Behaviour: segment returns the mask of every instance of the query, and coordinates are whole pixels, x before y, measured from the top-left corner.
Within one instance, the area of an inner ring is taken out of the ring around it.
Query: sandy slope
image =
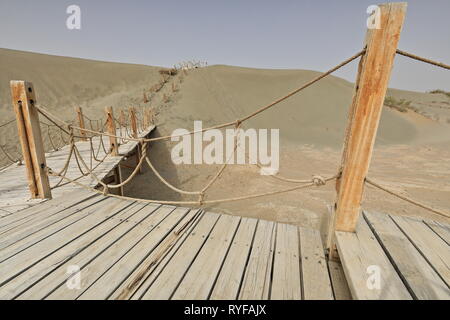
[[[12,79],[25,79],[34,82],[39,102],[66,119],[74,118],[73,105],[84,105],[87,114],[92,117],[102,116],[104,106],[125,107],[129,105],[142,105],[142,91],[151,87],[159,80],[158,68],[153,67],[111,63],[50,56],[0,49],[0,117],[6,121],[11,115],[8,81]],[[428,94],[390,89],[389,95],[413,101],[421,113],[409,112],[404,114],[386,107],[383,113],[370,175],[397,190],[414,196],[439,208],[450,208],[449,186],[450,176],[449,158],[450,127],[447,123],[449,98],[444,95]],[[158,110],[156,135],[170,134],[176,128],[192,129],[194,120],[204,120],[204,126],[235,120],[297,87],[317,75],[315,71],[295,70],[264,70],[224,66],[214,66],[190,71],[180,84],[180,76],[173,78],[163,90],[152,98],[151,104]],[[338,167],[348,108],[351,100],[353,84],[339,78],[331,76],[245,124],[246,128],[279,128],[281,133],[281,174],[297,178],[309,178],[313,174],[333,175]],[[213,210],[294,223],[325,229],[327,213],[325,205],[334,202],[335,188],[331,185],[320,189],[290,193],[279,196],[213,206]],[[210,199],[262,192],[292,186],[267,177],[261,177],[255,167],[246,165],[234,165],[229,167],[218,183],[211,190]],[[150,156],[155,165],[168,180],[179,187],[189,190],[199,190],[217,170],[218,166],[190,165],[174,166],[170,157],[171,143],[159,142],[151,146]],[[191,198],[178,195],[160,183],[147,169],[145,174],[140,175],[126,189],[127,195],[144,198],[182,200]],[[365,195],[364,207],[395,213],[431,216],[424,211],[370,189]],[[0,143],[10,145],[16,142],[14,125],[1,131]],[[176,83],[180,90],[172,93],[171,82]],[[163,94],[170,95],[170,102],[162,102]]]
[[[330,77],[252,120],[246,127],[267,128],[279,128],[281,132],[281,175],[307,180],[312,174],[333,175],[338,167],[348,107],[351,100],[353,84],[335,77]],[[450,126],[442,122],[436,121],[414,112],[402,113],[386,107],[382,116],[370,176],[400,192],[414,196],[439,208],[450,208],[449,191],[450,172],[449,159]],[[158,119],[158,134],[170,134],[173,129],[180,127],[193,130],[193,120],[203,120],[206,126],[236,119],[277,98],[315,76],[317,72],[296,70],[260,70],[223,66],[214,66],[190,72],[170,103],[162,105]],[[218,211],[307,225],[325,230],[327,218],[326,204],[333,203],[335,195],[334,186],[330,185],[325,188],[239,202],[216,205],[209,208]],[[230,165],[218,183],[210,190],[209,199],[238,196],[276,190],[292,186],[260,175],[254,166]],[[150,154],[157,167],[170,182],[187,190],[200,190],[220,166],[172,165],[169,151],[173,143],[158,142],[153,145]],[[374,190],[368,190],[364,202],[365,208],[403,214],[422,215],[439,219],[422,210]],[[137,183],[128,188],[128,192],[139,197],[178,200],[189,200],[193,197],[182,196],[155,182],[157,178],[149,172],[136,179]],[[425,105],[429,101],[439,101],[443,106],[449,99],[445,96],[392,90],[388,93],[398,98],[415,99]]]
[[[130,105],[139,106],[142,102],[143,90],[148,88],[150,84],[154,83],[159,79],[158,68],[147,66],[104,62],[40,54],[4,49],[0,49],[0,125],[8,120],[14,118],[11,102],[9,80],[26,80],[34,83],[38,103],[44,106],[65,120],[71,120],[75,119],[74,106],[82,106],[86,115],[93,119],[97,119],[104,116],[104,106],[125,107]],[[17,155],[17,130],[14,123],[0,130],[0,144],[6,146],[11,155]],[[0,153],[0,166],[5,164],[4,155]],[[59,143],[59,135],[55,133],[55,143]],[[47,147],[50,147],[47,138],[46,140]]]

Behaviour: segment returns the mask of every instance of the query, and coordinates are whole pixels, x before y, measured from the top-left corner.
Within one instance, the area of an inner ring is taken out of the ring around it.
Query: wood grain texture
[[[219,219],[205,244],[174,293],[171,299],[183,299],[204,300],[208,299],[213,287],[218,274],[221,268],[240,221],[240,217],[222,215]]]
[[[250,218],[242,218],[242,219],[223,266],[221,270],[211,295],[209,299],[216,300],[232,300],[237,299],[240,286],[242,281],[253,240],[258,220]]]
[[[203,217],[192,231],[179,249],[172,258],[161,273],[146,291],[142,298],[145,299],[170,299],[176,289],[208,237],[219,217],[218,214],[209,213]]]
[[[29,189],[33,198],[45,198],[50,199],[52,196],[48,176],[45,170],[46,166],[46,162],[45,153],[41,131],[38,112],[35,106],[36,102],[36,95],[32,83],[23,81],[11,81],[10,83],[12,98],[12,102],[15,110],[23,156],[25,161]]]
[[[391,215],[392,219],[420,252],[447,285],[450,289],[450,250],[449,245],[426,225],[421,221],[404,217]]]
[[[298,229],[296,226],[283,224],[276,224],[276,238],[273,268],[273,277],[271,287],[271,300],[300,300],[302,297],[302,287],[301,278],[299,236]]]
[[[360,219],[357,226],[356,233],[342,232],[336,231],[336,244],[353,299],[364,300],[408,300],[412,298],[381,246],[367,224],[364,219]],[[376,287],[378,275],[379,277],[379,287]],[[376,274],[374,269],[379,270]]]
[[[303,287],[304,295],[304,299],[311,300],[333,300],[333,294],[323,247],[319,231],[311,229],[299,227],[300,237],[300,246],[302,270]]]
[[[383,246],[390,259],[395,265],[401,276],[407,284],[414,297],[421,300],[450,299],[450,291],[449,289],[432,267],[397,226],[388,215],[379,213],[369,212],[363,212],[369,225]]]
[[[116,135],[116,128],[114,119],[113,108],[111,107],[106,107],[105,109],[106,121],[106,125],[108,134],[112,135]],[[119,147],[117,139],[115,136],[109,136],[110,145],[111,155],[112,156],[118,156],[119,154]]]
[[[272,222],[260,220],[257,227],[250,256],[241,288],[239,296],[239,300],[267,300],[269,297],[269,292],[271,285],[271,281],[270,276],[272,268],[273,257],[275,238],[275,228],[276,224]]]
[[[342,175],[338,182],[338,191],[336,217],[336,231],[354,232],[360,213],[360,205],[364,188],[364,180],[368,171],[385,96],[402,27],[406,12],[406,3],[389,3],[380,5],[380,29],[368,29],[366,36],[366,51],[362,58],[360,70],[355,87],[355,91],[350,112],[350,118],[342,160]]]

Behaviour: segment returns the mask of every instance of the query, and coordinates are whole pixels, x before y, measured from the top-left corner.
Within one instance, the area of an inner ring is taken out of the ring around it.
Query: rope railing
[[[142,153],[136,166],[128,178],[118,184],[107,184],[95,174],[95,167],[87,165],[75,142],[75,137],[72,126],[69,130],[71,134],[70,139],[70,150],[68,156],[62,169],[57,171],[47,166],[47,171],[50,176],[59,177],[60,179],[53,189],[69,183],[74,183],[81,187],[106,195],[123,199],[133,199],[138,201],[155,203],[172,204],[188,204],[202,206],[202,205],[245,200],[284,193],[315,186],[317,187],[325,185],[329,181],[336,179],[337,175],[327,178],[316,176],[309,180],[300,181],[302,185],[279,190],[236,197],[217,199],[211,199],[205,200],[206,193],[211,186],[220,178],[237,148],[240,124],[236,125],[235,146],[234,150],[225,163],[211,179],[205,185],[201,190],[193,191],[182,190],[167,181],[153,165],[147,154],[147,149],[148,143],[142,140]],[[180,201],[154,200],[133,198],[112,194],[109,190],[121,188],[132,181],[132,180],[141,169],[145,162],[158,179],[165,185],[172,190],[181,194],[198,196],[198,200]],[[75,178],[69,178],[67,175],[67,170],[72,157],[74,157],[79,171],[81,175]],[[102,191],[90,186],[79,182],[81,178],[88,175],[93,177],[98,185],[102,186]],[[92,142],[90,153],[91,157],[94,150]],[[106,153],[102,163],[109,154],[110,153]],[[295,181],[291,178],[290,182]],[[67,181],[63,184],[62,185],[62,181]]]
[[[300,182],[302,185],[281,190],[226,199],[205,200],[206,192],[210,189],[213,184],[219,180],[235,153],[238,143],[238,134],[235,135],[235,147],[232,153],[227,160],[201,190],[193,191],[189,191],[180,189],[168,182],[155,168],[145,152],[144,152],[130,177],[123,182],[115,185],[107,184],[97,177],[92,169],[87,166],[75,143],[74,129],[89,133],[93,136],[99,136],[102,142],[103,136],[107,136],[125,140],[139,142],[143,147],[147,148],[147,143],[160,140],[173,138],[173,135],[169,136],[153,138],[138,138],[130,136],[124,137],[121,129],[119,135],[91,130],[70,124],[56,116],[52,114],[44,108],[36,105],[39,112],[64,132],[70,132],[71,137],[70,141],[73,152],[69,152],[69,158],[74,155],[81,175],[78,179],[89,174],[96,180],[97,184],[103,186],[102,194],[110,194],[109,189],[119,188],[130,182],[135,175],[141,168],[145,159],[145,162],[159,180],[169,188],[177,193],[198,196],[197,201],[167,202],[156,200],[144,200],[157,203],[188,204],[204,205],[210,203],[217,203],[249,199],[292,191],[308,187],[325,185],[327,181],[335,179],[337,175],[325,179],[318,176],[313,176],[312,180],[296,181],[290,178],[290,182]],[[227,127],[234,125],[235,131],[239,134],[242,123],[271,108],[317,82],[330,74],[364,54],[364,49],[353,56],[296,89],[268,104],[259,108],[250,114],[242,118],[235,121],[225,123],[201,130],[193,131],[187,134],[179,135],[180,136],[202,132],[211,129],[217,129]],[[67,166],[69,159],[63,169],[56,173],[52,168],[47,168],[49,174],[74,183],[83,185],[75,179],[71,179],[66,176]],[[143,123],[141,117],[138,117],[137,126],[137,130],[143,130]],[[122,127],[122,122],[113,118],[114,124]],[[136,114],[140,114],[139,110],[135,110]],[[89,153],[92,154],[93,150]]]
[[[175,135],[169,135],[152,138],[140,139],[127,137],[126,140],[140,142],[140,141],[149,142],[172,139],[172,138],[185,136],[203,132],[215,129],[221,129],[242,123],[269,109],[291,97],[341,68],[361,56],[365,53],[365,48],[351,57],[345,60],[336,66],[330,69],[324,73],[318,76],[285,95],[264,106],[259,108],[253,112],[241,118],[234,121],[227,122],[199,130],[194,130],[183,134]],[[121,138],[119,136],[107,133],[103,133],[96,131],[78,127],[79,126],[73,126],[73,128],[93,134],[103,134],[110,137]],[[49,113],[45,109],[39,106],[35,106],[43,113]],[[67,126],[68,124],[64,121],[55,117],[59,122]]]
[[[47,166],[47,174],[60,178],[58,183],[51,188],[56,188],[71,183],[75,184],[102,194],[125,199],[129,199],[146,202],[166,204],[182,204],[201,205],[245,200],[284,193],[316,186],[322,186],[339,177],[341,173],[325,178],[319,175],[313,175],[311,179],[295,179],[282,176],[278,174],[270,175],[270,179],[291,183],[300,184],[293,187],[267,192],[228,198],[216,199],[205,199],[208,190],[220,179],[236,151],[238,140],[239,129],[244,122],[270,109],[307,88],[351,62],[365,54],[365,48],[337,65],[281,97],[236,120],[227,122],[177,135],[169,135],[151,138],[135,137],[136,133],[140,134],[146,129],[143,111],[136,109],[136,132],[129,132],[129,118],[119,120],[113,117],[113,122],[116,129],[116,135],[105,131],[107,122],[101,119],[92,119],[85,115],[82,116],[89,121],[90,129],[80,127],[75,124],[63,120],[48,111],[45,107],[36,105],[38,112],[44,116],[49,123],[40,122],[46,126],[50,142],[54,150],[58,148],[51,138],[50,129],[59,129],[61,140],[64,144],[70,145],[69,154],[61,170],[57,171]],[[232,126],[235,128],[235,147],[231,155],[206,184],[199,190],[189,191],[178,188],[165,179],[152,163],[147,154],[147,148],[150,143],[194,134],[216,129],[221,129]],[[104,144],[103,137],[112,137],[118,139],[122,143],[129,141],[138,142],[142,148],[142,153],[137,164],[128,178],[117,184],[107,184],[95,174],[95,170],[112,153]],[[143,167],[144,163],[148,166],[155,176],[166,186],[177,193],[192,196],[197,196],[198,200],[177,201],[140,199],[119,195],[111,194],[110,189],[121,188],[129,183]],[[449,214],[399,194],[380,185],[369,179],[365,179],[367,184],[389,193],[397,197],[422,208],[448,218]],[[90,149],[89,153],[90,157],[88,166],[77,146],[74,139],[89,139]],[[408,53],[397,49],[397,54],[450,70],[448,65]],[[73,157],[81,175],[75,178],[67,177],[68,166]],[[81,177],[92,176],[101,190],[79,182]],[[74,129],[89,135],[84,137],[74,134]],[[93,141],[95,137],[99,138],[99,143],[95,151]],[[1,145],[0,148],[7,157],[12,159]],[[11,120],[0,126],[0,128],[15,121]],[[103,158],[98,157],[102,148],[104,153]],[[64,135],[69,136],[69,141],[64,140]],[[262,169],[261,165],[255,164],[258,168]],[[97,125],[95,129],[93,123]],[[92,163],[96,161],[96,166]]]
[[[237,197],[220,199],[205,200],[206,193],[210,188],[222,175],[229,162],[229,159],[224,163],[212,178],[206,184],[202,189],[193,191],[183,190],[171,184],[158,172],[145,152],[143,152],[139,161],[132,173],[130,177],[120,184],[113,185],[104,183],[99,179],[95,177],[99,185],[103,187],[102,191],[95,189],[98,193],[106,194],[124,199],[130,199],[147,202],[167,204],[181,204],[200,205],[245,200],[297,190],[313,186],[320,186],[324,185],[329,181],[338,178],[339,174],[326,178],[315,174],[311,179],[297,179],[287,178],[280,175],[272,175],[269,177],[280,181],[299,184],[302,185],[270,192]],[[364,49],[326,72],[307,82],[298,88],[245,116],[237,120],[224,123],[200,130],[194,130],[187,133],[174,136],[172,135],[153,138],[135,138],[128,131],[125,136],[122,133],[123,123],[114,117],[114,122],[120,129],[120,134],[119,136],[104,132],[80,128],[74,125],[72,126],[55,117],[53,121],[58,121],[64,125],[77,130],[83,130],[93,136],[106,136],[118,138],[122,141],[133,141],[141,143],[146,149],[148,142],[159,141],[184,136],[207,131],[213,129],[220,129],[234,125],[236,131],[242,124],[242,123],[269,109],[315,83],[364,54]],[[198,196],[197,201],[165,201],[159,200],[139,199],[115,195],[109,193],[109,189],[122,187],[131,181],[135,174],[140,170],[145,162],[158,179],[165,185],[173,191],[182,194],[194,196]],[[59,176],[68,183],[79,182],[61,174],[55,173],[52,169],[48,168],[49,174]],[[85,161],[80,160],[88,173],[79,168],[82,175],[93,174],[85,164]],[[444,216],[448,216],[437,210],[421,204],[420,206],[433,212]],[[41,107],[37,107],[41,111],[51,118],[51,114]],[[138,131],[142,128],[142,124],[138,116],[137,127]],[[75,157],[81,159],[81,155],[75,146]],[[418,204],[418,202],[408,198],[409,202],[414,204]],[[230,157],[234,155],[237,145],[237,141],[235,141],[235,146],[233,153]],[[373,181],[367,180],[367,183],[373,185]],[[404,196],[400,196],[399,198],[406,200]],[[261,169],[260,164],[255,165]],[[137,109],[135,113],[140,114]],[[84,185],[83,187],[92,188]]]
[[[368,185],[378,189],[394,196],[398,198],[411,204],[426,210],[435,214],[443,217],[450,218],[450,213],[437,209],[418,201],[394,191],[366,177],[365,182]],[[427,58],[422,57],[397,49],[396,52],[397,54],[419,61],[439,67],[450,70],[450,65],[440,62],[435,61]]]
[[[439,210],[427,205],[413,199],[400,194],[400,193],[394,191],[385,187],[374,181],[368,178],[366,178],[365,182],[369,185],[374,187],[385,192],[405,201],[429,211],[441,216],[448,218],[450,218],[450,213]]]
[[[12,119],[0,125],[0,128],[4,127],[16,121],[15,117],[14,119]]]
[[[426,63],[443,68],[449,70],[450,70],[450,65],[439,62],[434,61],[430,59],[425,58],[397,49],[396,53],[406,57],[408,57],[412,59]]]
[[[0,144],[0,149],[1,153],[3,153],[5,157],[0,160],[0,163],[2,163],[0,170],[2,170],[14,164],[19,164],[19,166],[22,162],[22,160],[20,156],[20,153],[17,149],[14,153],[17,155],[13,156],[10,151],[9,152],[6,145],[4,145]],[[6,128],[8,126],[14,123],[15,123],[16,119],[15,118],[7,121],[2,124],[0,124],[0,129]],[[3,165],[5,163],[7,165]],[[11,146],[8,147],[11,148]]]

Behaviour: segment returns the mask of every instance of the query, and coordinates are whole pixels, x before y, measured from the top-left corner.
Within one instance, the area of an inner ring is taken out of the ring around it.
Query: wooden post
[[[349,113],[349,121],[343,153],[341,171],[341,177],[336,184],[337,192],[335,230],[340,231],[354,232],[360,213],[360,208],[364,187],[364,183],[368,170],[381,114],[396,51],[406,11],[407,3],[388,3],[379,6],[380,24],[380,29],[368,29],[366,36],[366,51],[360,62],[353,100]]]
[[[131,125],[132,132],[133,138],[138,138],[137,125],[135,109],[133,107],[129,107],[129,114]]]
[[[135,108],[133,107],[129,107],[129,112],[130,120],[131,124],[132,134],[134,138],[138,138],[137,122]],[[139,144],[137,145],[136,156],[136,165],[138,164],[141,156],[141,145]],[[141,167],[138,172],[138,173],[142,173]]]
[[[107,125],[107,130],[108,134],[113,135],[114,135],[114,137],[112,136],[108,137],[110,138],[110,145],[111,155],[113,156],[117,156],[119,155],[117,138],[116,137],[117,134],[116,129],[114,122],[114,118],[113,111],[112,107],[106,107],[105,109]]]
[[[16,116],[18,129],[22,152],[25,161],[28,183],[32,198],[52,199],[49,179],[46,171],[46,164],[45,153],[40,126],[38,112],[35,106],[36,98],[32,83],[23,81],[11,81],[10,85],[12,97],[12,102]]]
[[[121,184],[122,182],[122,176],[121,167],[119,163],[114,169],[114,180],[116,184]],[[118,195],[123,196],[124,194],[123,186],[116,189],[118,189]]]
[[[148,119],[148,108],[144,108],[146,109],[143,109],[143,124],[144,128],[147,128],[149,126]]]
[[[85,129],[85,125],[84,118],[83,114],[82,109],[81,107],[75,107],[77,115],[78,116],[79,126],[81,129]],[[86,132],[82,130],[79,130],[81,138],[83,136],[82,141],[87,141],[86,134]]]

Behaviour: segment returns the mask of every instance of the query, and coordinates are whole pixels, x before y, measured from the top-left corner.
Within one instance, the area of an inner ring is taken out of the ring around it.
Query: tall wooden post
[[[131,124],[132,134],[134,138],[138,138],[138,132],[137,125],[136,112],[134,107],[129,107],[129,112],[130,120]],[[138,165],[141,155],[141,145],[139,144],[137,145],[136,158],[136,165]],[[140,167],[138,172],[141,173],[142,171]]]
[[[79,126],[81,129],[85,129],[85,125],[83,113],[82,108],[78,106],[78,107],[75,108],[77,114],[79,125]],[[79,130],[81,136],[83,141],[87,141],[86,134],[87,133],[83,130]]]
[[[117,138],[116,137],[117,134],[115,125],[114,120],[113,110],[112,107],[106,107],[105,109],[107,125],[107,130],[108,134],[113,135],[115,135],[109,137],[110,141],[110,145],[111,155],[113,156],[117,156],[119,155]]]
[[[366,51],[360,62],[353,100],[349,113],[349,120],[343,154],[341,170],[341,177],[337,183],[337,193],[335,224],[335,230],[341,231],[354,232],[360,213],[360,208],[364,187],[364,181],[367,174],[388,84],[401,31],[406,12],[407,3],[387,3],[379,6],[380,22],[379,29],[368,29],[366,36]]]
[[[148,115],[148,108],[144,108],[146,109],[143,109],[143,122],[144,128],[147,128],[149,126]]]
[[[135,109],[133,107],[129,107],[129,114],[131,125],[132,132],[133,138],[138,138],[137,124],[136,115]]]
[[[52,199],[49,179],[45,170],[46,166],[45,151],[43,143],[39,120],[38,112],[35,106],[36,102],[36,97],[32,83],[23,81],[11,81],[10,85],[12,97],[12,102],[16,116],[17,123],[22,152],[26,167],[28,184],[32,198]]]

